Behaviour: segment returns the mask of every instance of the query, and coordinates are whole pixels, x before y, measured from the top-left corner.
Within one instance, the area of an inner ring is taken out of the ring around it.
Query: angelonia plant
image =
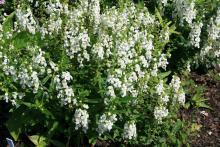
[[[172,48],[171,55],[172,53],[172,57],[170,61],[171,69],[177,68],[178,70],[182,68],[182,69],[186,69],[190,70],[191,65],[193,69],[203,66],[203,67],[210,68],[219,64],[219,38],[220,34],[219,29],[219,18],[220,0],[157,0],[157,6],[160,10],[160,11],[166,19],[170,20],[175,23],[176,30],[180,34],[174,34],[171,38],[170,42],[168,46]],[[175,64],[175,59],[179,64]],[[179,58],[182,60],[177,60]]]
[[[167,68],[169,64],[168,59],[171,55],[169,50],[164,47],[170,42],[170,37],[175,31],[175,27],[163,20],[158,10],[155,14],[149,13],[148,8],[141,3],[135,3],[131,1],[117,1],[111,5],[106,1],[93,0],[65,1],[54,0],[48,1],[21,0],[16,3],[14,10],[11,14],[5,14],[0,26],[0,98],[13,106],[11,110],[11,116],[7,123],[8,129],[16,141],[23,134],[27,134],[32,139],[36,136],[40,136],[39,143],[46,146],[52,144],[60,146],[64,145],[83,144],[85,137],[92,145],[97,140],[104,140],[129,144],[145,145],[180,144],[185,140],[185,136],[179,136],[180,129],[184,129],[182,123],[177,116],[180,107],[185,104],[185,93],[178,75],[171,75]],[[199,48],[198,37],[202,24],[191,22],[195,15],[192,4],[185,2],[180,4],[176,0],[176,15],[188,22],[194,30],[190,36],[191,43]],[[212,27],[217,23],[214,18]],[[166,5],[166,1],[162,1],[162,5]],[[178,12],[182,10],[190,13]]]

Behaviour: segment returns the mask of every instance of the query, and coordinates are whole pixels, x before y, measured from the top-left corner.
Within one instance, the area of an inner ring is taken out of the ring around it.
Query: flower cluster
[[[163,118],[167,117],[169,113],[167,108],[162,106],[158,107],[155,107],[154,111],[154,115],[155,119],[157,119],[159,123],[161,123]]]
[[[82,109],[78,108],[80,109],[76,109],[74,116],[75,129],[78,130],[80,128],[82,128],[85,134],[87,132],[88,128],[89,119],[89,115],[87,111],[87,110]]]
[[[174,96],[174,101],[173,101],[174,103],[178,102],[179,104],[184,105],[185,103],[185,94],[184,92],[180,87],[181,82],[179,77],[175,76],[174,75],[170,84],[170,86],[174,93],[173,98]]]
[[[218,8],[217,13],[214,21],[212,17],[211,19],[211,23],[208,28],[208,37],[212,40],[216,40],[220,38],[220,27],[219,29],[220,21],[220,8]]]
[[[99,135],[102,135],[103,133],[109,131],[107,132],[111,131],[112,128],[114,123],[117,121],[117,117],[116,114],[103,114],[102,116],[101,114],[98,124],[97,133],[98,131]]]
[[[175,11],[174,12],[174,16],[176,15],[180,18],[180,22],[183,23],[184,21],[185,20],[191,27],[193,22],[193,21],[196,17],[196,14],[197,12],[195,8],[195,4],[194,0],[190,1],[186,0],[174,0],[174,7]]]
[[[220,8],[218,8],[216,14],[216,16],[214,16],[210,19],[210,23],[208,24],[207,29],[208,36],[207,40],[203,41],[205,42],[200,52],[200,56],[203,62],[208,57],[210,57],[215,60],[211,62],[213,63],[215,64],[217,63],[218,65],[218,61],[220,56],[220,51],[219,46],[220,48],[219,42],[218,44],[220,37],[220,27],[219,29],[220,21]]]
[[[164,93],[163,80],[160,80],[159,84],[154,88],[156,88],[156,92],[158,95],[162,95],[163,91]]]
[[[37,26],[37,24],[33,16],[32,12],[30,8],[28,8],[25,10],[19,9],[19,7],[16,11],[16,15],[18,19],[19,24],[21,25],[24,30],[28,30],[30,33],[34,34],[36,33],[36,29],[38,29]]]
[[[128,139],[135,139],[137,137],[136,126],[134,121],[130,121],[130,122],[125,123],[124,127],[123,138]]]
[[[60,75],[56,75],[54,79],[54,81],[56,85],[56,89],[58,92],[57,98],[59,98],[62,105],[73,104],[74,106],[77,102],[75,98],[74,97],[74,92],[72,87],[70,86],[68,86],[68,82],[72,80],[72,77],[69,72],[65,71],[67,72],[62,72],[62,74]]]
[[[179,77],[178,76],[174,76],[173,75],[172,80],[170,84],[170,87],[176,92],[178,92],[180,87],[181,82]]]
[[[159,97],[159,106],[156,106],[154,109],[154,116],[156,120],[160,123],[161,123],[163,118],[167,117],[169,113],[168,108],[168,103],[171,99],[174,106],[178,104],[183,105],[185,104],[185,94],[182,88],[181,87],[181,81],[179,77],[177,76],[173,76],[171,81],[168,87],[165,85],[164,84],[163,80],[160,80],[158,84],[155,86],[156,92],[156,93]],[[169,94],[171,95],[167,95],[166,91],[171,91]]]
[[[201,29],[203,25],[202,23],[193,23],[192,25],[192,29],[189,36],[190,40],[190,43],[194,46],[198,48],[200,48],[200,39]]]

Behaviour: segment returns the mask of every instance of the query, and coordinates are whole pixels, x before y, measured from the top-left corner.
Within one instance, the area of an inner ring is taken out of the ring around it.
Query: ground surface
[[[201,125],[201,128],[199,132],[196,136],[192,137],[191,138],[191,146],[194,147],[220,147],[220,81],[215,80],[209,76],[207,75],[199,75],[195,73],[192,73],[191,78],[199,85],[205,86],[205,88],[204,97],[208,99],[207,103],[209,104],[209,105],[213,110],[202,109],[198,110],[194,113],[193,120],[193,121],[199,125]],[[187,115],[193,115],[191,114],[193,113],[189,114]],[[189,117],[192,118],[192,116]]]

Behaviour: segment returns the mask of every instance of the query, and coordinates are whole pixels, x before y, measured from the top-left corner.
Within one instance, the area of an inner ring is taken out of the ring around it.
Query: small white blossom
[[[175,15],[177,15],[180,19],[181,23],[183,23],[184,19],[191,27],[191,25],[193,21],[196,17],[196,14],[197,12],[195,8],[195,4],[194,0],[193,0],[190,2],[186,0],[174,0],[175,9],[174,14]]]
[[[159,58],[158,67],[162,67],[163,69],[167,69],[166,68],[168,64],[167,57],[166,59],[165,54],[161,54],[161,57]]]
[[[162,95],[161,99],[164,104],[168,104],[166,103],[169,102],[169,96],[167,95],[163,96]]]
[[[161,2],[165,7],[167,4],[167,0],[161,0]]]
[[[159,96],[160,95],[164,92],[163,81],[161,79],[159,83],[155,88],[156,88],[156,92]]]
[[[67,81],[73,80],[72,79],[72,77],[69,72],[62,72],[62,78]]]
[[[154,112],[154,116],[157,121],[158,119],[158,122],[161,122],[163,118],[167,117],[169,113],[168,111],[169,110],[162,106],[158,107],[155,107]]]
[[[74,118],[75,126],[75,130],[79,130],[77,129],[82,128],[85,134],[87,132],[88,128],[89,119],[89,115],[87,111],[82,109],[78,109],[75,111]]]
[[[176,97],[178,102],[180,103],[178,104],[184,105],[185,103],[185,94],[182,90],[181,92],[175,95],[175,97]]]
[[[18,19],[19,24],[24,28],[22,29],[27,29],[30,33],[35,34],[37,29],[38,29],[37,23],[36,22],[33,16],[32,12],[30,8],[28,8],[25,10],[17,9],[16,11],[16,15]]]
[[[99,135],[103,135],[102,134],[107,131],[109,132],[112,128],[113,124],[117,121],[117,117],[116,114],[112,114],[108,115],[104,114],[100,117],[98,124],[97,133],[98,131]]]
[[[170,84],[170,85],[173,89],[175,93],[176,92],[177,93],[180,87],[181,82],[179,77],[178,76],[174,76],[173,75],[172,80]]]
[[[196,47],[199,48],[200,48],[200,39],[201,29],[203,25],[202,23],[196,23],[194,24],[193,24],[191,29],[190,36],[189,36],[191,44]]]
[[[124,127],[123,136],[124,139],[130,139],[128,140],[135,139],[137,136],[136,125],[134,121],[129,122],[125,123]]]

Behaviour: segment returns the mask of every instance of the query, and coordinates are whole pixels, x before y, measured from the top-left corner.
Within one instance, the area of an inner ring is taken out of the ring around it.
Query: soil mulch
[[[195,82],[198,86],[199,85],[205,86],[204,96],[207,100],[207,104],[212,108],[212,110],[204,109],[201,108],[194,113],[189,113],[184,115],[188,115],[188,119],[193,117],[193,121],[199,125],[200,126],[201,124],[201,128],[197,135],[194,136],[190,138],[191,146],[194,147],[220,147],[220,81],[217,81],[207,75],[199,75],[195,73],[191,73],[191,77]]]

